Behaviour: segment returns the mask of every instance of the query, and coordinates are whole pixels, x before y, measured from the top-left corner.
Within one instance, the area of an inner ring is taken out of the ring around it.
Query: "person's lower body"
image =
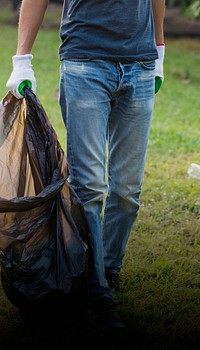
[[[94,261],[94,276],[91,282],[90,297],[92,302],[105,300],[112,303],[113,299],[111,280],[114,272],[116,278],[121,268],[128,239],[139,210],[141,189],[143,180],[147,146],[154,103],[154,69],[155,65],[154,61],[125,63],[97,60],[68,60],[61,63],[60,104],[63,118],[67,132],[67,157],[69,169],[69,183],[75,191],[83,204],[85,213],[91,230]]]

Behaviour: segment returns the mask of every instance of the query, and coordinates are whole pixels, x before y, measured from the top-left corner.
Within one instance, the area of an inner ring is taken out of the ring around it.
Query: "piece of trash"
[[[0,280],[3,290],[10,302],[27,315],[49,314],[51,318],[53,313],[57,318],[63,310],[65,317],[84,312],[88,304],[90,279],[93,274],[93,256],[92,252],[91,235],[82,203],[68,181],[68,163],[55,132],[43,107],[37,97],[30,88],[26,87],[24,99],[18,100],[9,91],[0,103]]]
[[[188,169],[188,175],[192,177],[200,180],[200,165],[196,164],[197,163],[192,163]]]

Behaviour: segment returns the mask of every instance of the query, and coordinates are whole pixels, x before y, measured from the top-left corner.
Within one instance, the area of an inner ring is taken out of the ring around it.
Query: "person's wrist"
[[[26,66],[31,64],[31,59],[32,61],[33,55],[31,54],[26,54],[24,55],[15,55],[12,57],[13,67],[18,68]]]
[[[158,55],[158,59],[164,60],[165,52],[165,44],[163,43],[157,43],[156,47],[157,49]]]
[[[19,60],[28,59],[32,59],[33,57],[33,55],[31,54],[17,54],[13,56],[13,59]]]

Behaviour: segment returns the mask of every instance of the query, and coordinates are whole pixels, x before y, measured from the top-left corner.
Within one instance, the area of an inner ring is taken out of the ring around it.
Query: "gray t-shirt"
[[[154,36],[154,27],[151,0],[64,0],[63,12],[60,31],[61,43],[59,50],[60,59],[106,59],[118,61],[122,61],[153,60],[157,58],[157,53]]]

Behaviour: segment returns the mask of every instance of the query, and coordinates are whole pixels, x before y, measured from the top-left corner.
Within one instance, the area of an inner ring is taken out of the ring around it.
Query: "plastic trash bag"
[[[9,92],[0,103],[0,255],[1,277],[3,289],[11,303],[25,312],[33,312],[57,309],[66,305],[65,312],[72,311],[87,304],[89,283],[92,270],[92,254],[89,229],[80,200],[71,188],[67,181],[68,173],[67,161],[56,135],[40,102],[30,89],[26,87],[24,99],[18,100]]]

